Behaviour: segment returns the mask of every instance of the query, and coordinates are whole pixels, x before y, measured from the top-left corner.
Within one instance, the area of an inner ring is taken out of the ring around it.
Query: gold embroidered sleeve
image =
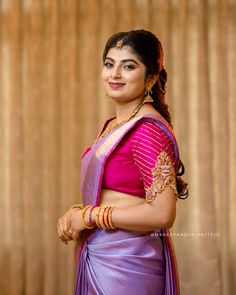
[[[152,170],[152,175],[153,179],[152,183],[150,187],[146,188],[146,203],[149,203],[153,201],[158,193],[160,193],[168,186],[172,188],[177,198],[178,192],[177,194],[176,179],[176,175],[175,170],[169,156],[168,155],[165,151],[163,151],[158,155],[156,164]]]

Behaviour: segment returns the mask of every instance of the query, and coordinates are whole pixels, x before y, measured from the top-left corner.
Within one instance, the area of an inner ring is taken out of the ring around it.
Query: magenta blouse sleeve
[[[146,194],[146,202],[151,202],[154,200],[158,193],[160,193],[168,186],[172,188],[177,197],[176,180],[176,170],[178,166],[175,159],[173,143],[169,135],[156,124],[152,122],[143,122],[136,129],[132,138],[131,147],[132,155],[134,162],[138,169],[142,177]]]

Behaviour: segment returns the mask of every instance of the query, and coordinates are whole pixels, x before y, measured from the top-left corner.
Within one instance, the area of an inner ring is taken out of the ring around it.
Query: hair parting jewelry
[[[124,41],[122,38],[121,40],[119,40],[116,44],[115,48],[119,50],[121,50],[123,45]]]

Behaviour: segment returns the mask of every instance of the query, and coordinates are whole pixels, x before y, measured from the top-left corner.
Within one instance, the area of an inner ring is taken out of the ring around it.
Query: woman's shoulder
[[[148,105],[144,105],[144,106],[141,110],[139,115],[140,117],[140,121],[143,122],[148,122],[159,123],[159,125],[164,125],[169,127],[170,129],[171,127],[170,125],[163,116],[152,106]]]
[[[131,146],[133,150],[140,146],[146,149],[152,148],[156,150],[175,150],[176,156],[178,153],[178,148],[176,140],[172,128],[162,117],[158,116],[148,115],[140,117],[133,129],[131,130],[129,138],[131,143]]]
[[[133,129],[133,135],[143,137],[143,135],[148,135],[148,136],[157,138],[159,137],[168,136],[173,133],[172,128],[161,116],[145,115],[140,118],[137,122]]]
[[[157,158],[162,152],[169,156],[171,160],[177,168],[178,159],[179,155],[178,151],[178,147],[174,136],[168,125],[162,120],[151,117],[144,117],[135,128],[132,133],[130,140],[131,151],[136,155],[146,155],[150,158],[158,159]]]

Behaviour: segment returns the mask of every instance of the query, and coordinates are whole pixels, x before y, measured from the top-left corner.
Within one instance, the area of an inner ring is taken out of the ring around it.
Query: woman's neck
[[[116,107],[115,105],[116,113],[116,119],[117,123],[127,120],[128,120],[131,115],[135,110],[141,103],[143,99],[143,97],[140,97],[138,98],[125,103],[122,103],[116,102]]]

